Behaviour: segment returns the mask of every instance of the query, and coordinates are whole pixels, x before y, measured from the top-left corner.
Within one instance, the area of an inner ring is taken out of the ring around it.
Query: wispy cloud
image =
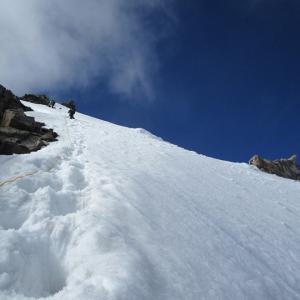
[[[12,89],[19,94],[30,91],[51,90],[85,86],[100,80],[105,81],[112,91],[130,97],[143,94],[147,98],[153,97],[153,87],[152,80],[158,66],[158,62],[155,51],[156,35],[150,21],[152,16],[158,14],[162,16],[167,0],[67,0],[2,0],[0,12],[0,82]]]

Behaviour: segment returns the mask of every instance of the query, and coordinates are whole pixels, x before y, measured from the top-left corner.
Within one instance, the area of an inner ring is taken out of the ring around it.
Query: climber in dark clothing
[[[70,102],[69,100],[68,106],[69,108],[74,110],[75,111],[76,110],[75,105],[75,103],[72,99]]]
[[[54,108],[55,102],[54,100],[50,100],[48,104],[49,107]]]
[[[70,119],[74,119],[75,109],[74,108],[70,108],[68,112]]]
[[[68,104],[66,105],[69,109],[68,113],[70,118],[70,119],[74,119],[74,115],[76,111],[76,109],[75,102],[72,100],[71,100],[65,104]]]

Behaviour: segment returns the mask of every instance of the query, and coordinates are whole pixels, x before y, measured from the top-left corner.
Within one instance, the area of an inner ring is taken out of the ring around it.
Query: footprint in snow
[[[67,184],[68,189],[75,190],[82,190],[88,186],[88,184],[85,179],[85,178],[81,169],[77,167],[71,166],[67,172],[68,186]]]

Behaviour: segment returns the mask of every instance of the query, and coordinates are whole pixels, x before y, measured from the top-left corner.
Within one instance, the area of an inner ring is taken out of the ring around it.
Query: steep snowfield
[[[60,135],[59,141],[54,143],[38,152],[27,155],[0,156],[0,182],[7,182],[0,187],[0,300],[23,299],[101,300],[105,299],[126,300],[271,299],[300,299],[300,183],[265,174],[245,164],[230,163],[209,158],[164,142],[141,129],[129,129],[76,113],[76,120],[69,120],[65,109],[58,105],[56,110],[43,106],[30,104],[35,110],[31,115],[53,127]],[[29,174],[21,179],[14,177]]]

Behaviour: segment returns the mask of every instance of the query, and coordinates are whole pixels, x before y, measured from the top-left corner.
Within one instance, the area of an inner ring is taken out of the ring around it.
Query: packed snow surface
[[[28,113],[59,132],[59,140],[37,152],[26,155],[0,156],[0,182],[7,182],[0,187],[0,300],[25,299],[100,300],[105,299],[126,300],[273,299],[300,299],[300,183],[263,173],[245,164],[231,163],[209,158],[165,142],[143,130],[121,127],[77,113],[74,120],[67,119],[67,110],[59,105],[54,109],[39,105],[29,104],[36,111]]]

